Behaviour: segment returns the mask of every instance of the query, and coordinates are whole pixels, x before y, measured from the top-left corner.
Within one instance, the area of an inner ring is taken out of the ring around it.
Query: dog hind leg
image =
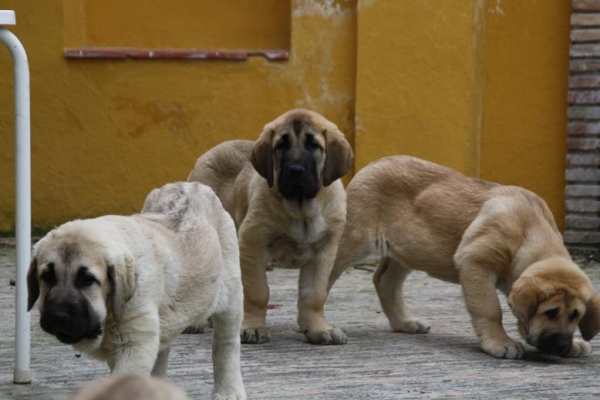
[[[393,330],[398,332],[413,333],[428,333],[431,325],[421,320],[413,317],[406,307],[403,294],[403,285],[407,277],[413,271],[405,267],[397,260],[388,256],[384,256],[380,261],[379,265],[373,277],[373,282],[383,310],[386,315]]]

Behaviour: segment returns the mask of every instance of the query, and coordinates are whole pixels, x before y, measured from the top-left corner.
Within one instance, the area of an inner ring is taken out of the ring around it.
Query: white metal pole
[[[31,175],[30,152],[30,87],[28,61],[26,53],[22,45],[15,35],[0,26],[0,41],[6,45],[13,58],[15,82],[15,147],[16,159],[15,163],[16,179],[16,287],[15,361],[14,383],[31,383],[30,356],[30,315],[27,311],[27,295],[26,276],[31,254]]]

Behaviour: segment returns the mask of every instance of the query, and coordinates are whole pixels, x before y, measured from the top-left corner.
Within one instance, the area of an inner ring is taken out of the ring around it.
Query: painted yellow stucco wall
[[[564,223],[564,210],[567,125],[567,102],[569,63],[569,38],[571,6],[569,1],[526,0],[498,1],[488,1],[486,24],[484,103],[481,140],[481,176],[485,179],[526,187],[540,195],[547,201],[561,227]]]
[[[216,144],[229,139],[258,137],[264,124],[291,108],[304,107],[320,112],[338,125],[349,139],[353,141],[356,44],[356,1],[340,1],[292,0],[291,12],[290,57],[288,61],[269,61],[260,57],[239,61],[217,60],[131,60],[67,59],[63,58],[65,17],[64,3],[60,1],[23,2],[5,0],[3,7],[16,10],[18,24],[12,30],[20,39],[28,52],[31,72],[32,116],[32,205],[34,226],[46,229],[70,219],[113,213],[126,214],[139,211],[148,192],[170,181],[185,180],[197,157]],[[14,228],[14,153],[12,65],[8,51],[0,51],[0,206],[0,233]],[[128,27],[122,25],[117,28],[127,32]],[[222,12],[236,12],[225,8]]]
[[[36,228],[46,229],[70,219],[113,213],[128,214],[139,210],[148,191],[167,182],[185,179],[198,155],[224,140],[257,137],[264,124],[290,108],[307,107],[321,113],[339,125],[356,149],[355,171],[381,156],[396,154],[410,154],[437,162],[475,176],[533,189],[548,201],[560,225],[563,219],[569,16],[569,2],[540,0],[438,0],[414,1],[354,0],[290,0],[288,22],[266,35],[265,47],[287,47],[291,54],[288,61],[270,61],[258,56],[245,61],[213,60],[65,59],[64,48],[98,44],[98,24],[86,27],[77,18],[91,10],[78,9],[74,0],[31,2],[8,0],[1,7],[16,10],[18,25],[13,29],[29,53],[32,82],[32,145],[33,221]],[[14,225],[14,153],[12,64],[7,50],[0,50],[0,232],[10,232]],[[139,34],[139,26],[103,16],[107,9],[95,11],[90,21],[105,21],[111,32],[134,38]],[[277,18],[282,9],[265,10],[251,7],[242,10],[248,18]],[[236,36],[216,29],[208,36],[230,49],[236,48]],[[144,36],[133,45],[175,46],[177,34],[171,33],[166,43],[157,42],[161,37]],[[229,2],[214,2],[211,12],[242,13]],[[261,46],[247,41],[248,33],[238,32],[240,46]],[[176,0],[178,10],[192,0]],[[180,26],[169,21],[169,33]],[[188,35],[181,47],[190,47]]]
[[[474,176],[503,183],[523,186],[541,195],[549,204],[560,226],[564,218],[564,175],[566,146],[568,57],[570,5],[569,1],[519,0],[435,0],[408,2],[363,1],[359,3],[356,108],[356,170],[379,157],[396,154],[408,154],[434,161]]]

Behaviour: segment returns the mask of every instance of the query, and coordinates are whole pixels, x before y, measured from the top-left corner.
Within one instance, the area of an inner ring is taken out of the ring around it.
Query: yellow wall
[[[431,160],[484,179],[523,186],[541,195],[548,202],[560,226],[564,219],[564,179],[566,146],[568,57],[570,5],[567,1],[523,0],[437,0],[402,2],[362,0],[358,17],[358,36],[356,114],[357,170],[378,157],[395,154],[409,154]]]
[[[484,109],[481,142],[481,176],[485,179],[527,187],[542,196],[548,203],[562,228],[564,221],[564,205],[567,126],[567,100],[569,65],[569,38],[571,6],[569,1],[514,0],[501,2],[489,1],[487,19]]]
[[[203,0],[182,0],[174,1],[152,0],[108,0],[96,1],[64,0],[64,28],[65,47],[79,46],[116,47],[164,47],[169,48],[180,47],[222,50],[227,49],[289,49],[291,6],[290,0],[229,0],[225,1]]]
[[[354,1],[320,2],[312,0],[293,0],[292,7],[291,53],[289,61],[268,61],[263,58],[252,58],[246,61],[132,60],[64,59],[63,54],[64,9],[61,1],[4,1],[3,7],[16,10],[18,25],[12,29],[22,41],[29,55],[31,73],[32,103],[32,151],[33,219],[35,227],[48,228],[73,218],[95,216],[108,213],[133,213],[140,209],[148,192],[153,188],[175,180],[185,180],[197,156],[225,139],[256,138],[265,124],[290,108],[305,107],[322,113],[337,124],[351,141],[353,136],[356,45],[356,5]],[[12,64],[7,51],[1,51],[0,57],[0,141],[2,148],[0,163],[0,231],[11,231],[14,225],[14,143],[12,95]],[[126,34],[129,26],[114,26]],[[226,2],[219,2],[227,13]]]
[[[225,139],[256,138],[264,124],[289,108],[306,107],[322,113],[339,125],[356,147],[356,170],[382,155],[413,154],[486,179],[525,186],[544,196],[561,224],[563,219],[566,106],[568,63],[569,2],[540,0],[452,0],[396,1],[356,0],[291,0],[291,31],[265,47],[290,46],[290,60],[273,62],[259,57],[241,61],[64,59],[63,50],[67,47],[99,44],[76,19],[79,11],[74,0],[26,2],[11,0],[3,2],[3,8],[16,9],[18,25],[13,28],[29,53],[32,81],[33,225],[45,229],[74,218],[112,213],[127,214],[139,210],[148,191],[169,181],[184,180],[198,155]],[[11,61],[7,51],[0,51],[0,232],[13,230],[14,208],[14,145]],[[106,24],[112,33],[134,38],[141,28],[106,17]],[[229,2],[211,2],[219,13],[242,13]],[[222,43],[236,39],[215,29],[209,36]],[[259,18],[264,10],[257,8],[243,11],[250,18]],[[157,44],[144,34],[137,47]],[[186,3],[195,5],[194,0],[176,0],[179,11]],[[180,25],[169,22],[172,31]],[[164,45],[179,45],[172,40]],[[241,31],[238,39],[247,39]],[[182,48],[191,44],[182,40]]]

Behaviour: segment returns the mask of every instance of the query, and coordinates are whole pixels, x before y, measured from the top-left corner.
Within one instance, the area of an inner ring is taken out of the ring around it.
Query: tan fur
[[[221,200],[225,209],[233,216],[238,232],[244,292],[244,321],[241,334],[244,343],[258,343],[270,340],[266,323],[266,313],[269,291],[266,279],[266,266],[271,260],[301,268],[299,283],[298,323],[310,343],[337,344],[345,339],[341,331],[329,325],[324,317],[323,306],[327,293],[327,280],[333,264],[338,241],[345,221],[345,192],[339,178],[350,169],[353,155],[350,146],[335,125],[318,114],[305,110],[291,110],[265,126],[256,142],[238,140],[222,143],[199,158],[188,180],[201,182],[212,187]],[[317,149],[311,147],[321,183],[316,198],[299,202],[283,198],[278,186],[282,153],[277,146],[283,135],[287,135],[291,148],[306,151],[306,140],[311,136]],[[296,121],[301,121],[302,131],[298,137],[290,133]]]
[[[600,314],[597,295],[591,282],[571,259],[550,211],[544,201],[534,193],[518,187],[500,185],[467,177],[453,170],[422,160],[405,156],[382,158],[368,165],[356,175],[347,188],[347,223],[339,245],[336,261],[329,282],[329,289],[345,270],[370,254],[379,253],[382,259],[373,279],[383,309],[393,329],[400,332],[425,333],[429,331],[428,324],[412,316],[405,306],[402,291],[404,280],[412,270],[421,270],[436,278],[462,285],[467,307],[483,350],[496,357],[519,358],[523,356],[523,346],[507,336],[502,324],[502,313],[496,293],[497,288],[507,294],[509,303],[519,322],[520,332],[531,345],[567,356],[588,355],[591,349],[588,343],[572,337],[579,323],[584,339],[589,340],[600,330]],[[551,319],[544,312],[558,308],[558,315]]]
[[[77,391],[71,398],[71,400],[187,400],[188,398],[182,391],[162,379],[152,378],[146,378],[135,375],[125,375],[120,377],[114,377],[93,382]]]
[[[34,246],[31,266],[28,273],[29,309],[37,302],[43,321],[44,311],[63,310],[72,315],[83,315],[72,311],[83,302],[87,311],[76,324],[63,324],[67,332],[90,321],[102,325],[98,336],[78,338],[72,342],[74,348],[106,362],[114,375],[128,374],[166,376],[170,343],[187,327],[211,317],[215,328],[213,342],[214,388],[213,399],[246,399],[241,373],[239,333],[243,310],[242,288],[237,241],[234,224],[211,189],[198,183],[173,183],[152,191],[147,198],[141,213],[130,216],[105,216],[92,219],[71,221],[53,230]],[[77,282],[77,272],[85,268],[97,281],[84,288]],[[47,282],[48,271],[53,271],[54,282]],[[62,296],[60,302],[52,300],[53,296]]]

